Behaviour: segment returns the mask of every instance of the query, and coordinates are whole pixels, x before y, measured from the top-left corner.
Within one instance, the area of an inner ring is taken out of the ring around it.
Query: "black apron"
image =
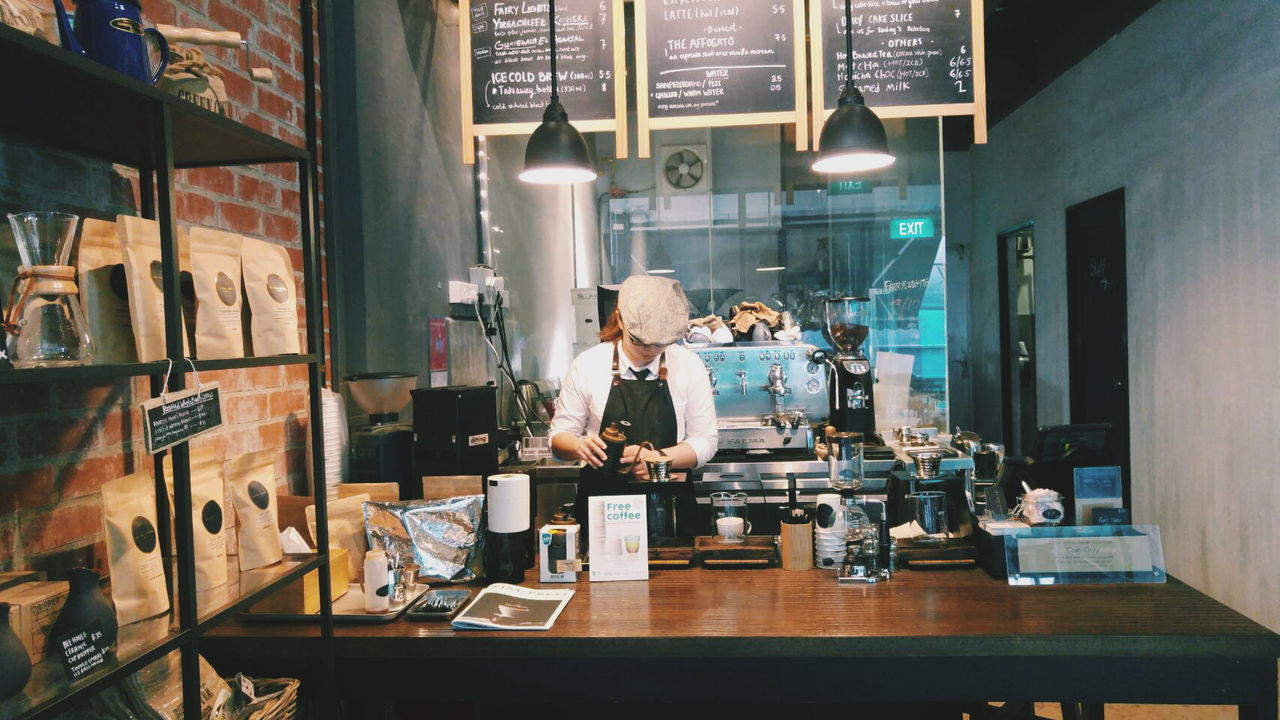
[[[631,426],[627,432],[626,445],[638,445],[647,440],[660,451],[677,444],[677,418],[669,386],[664,352],[659,361],[658,380],[626,380],[621,377],[618,346],[615,342],[613,350],[611,386],[602,418],[601,428],[607,428],[611,422],[628,421]],[[631,474],[618,474],[608,478],[593,467],[586,466],[581,471],[575,503],[575,515],[585,534],[588,523],[587,497],[644,493],[644,489],[630,483]]]

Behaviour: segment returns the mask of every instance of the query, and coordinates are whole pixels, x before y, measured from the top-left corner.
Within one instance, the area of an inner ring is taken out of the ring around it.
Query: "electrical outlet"
[[[449,281],[448,292],[449,303],[454,304],[454,303],[475,304],[479,297],[479,291],[476,285],[468,282],[456,281]]]

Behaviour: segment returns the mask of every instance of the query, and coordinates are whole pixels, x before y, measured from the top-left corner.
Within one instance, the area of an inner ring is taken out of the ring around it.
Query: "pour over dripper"
[[[27,212],[8,216],[22,264],[12,289],[3,323],[10,359],[16,368],[80,365],[92,358],[93,346],[78,298],[75,270],[69,263],[78,216],[59,212]]]

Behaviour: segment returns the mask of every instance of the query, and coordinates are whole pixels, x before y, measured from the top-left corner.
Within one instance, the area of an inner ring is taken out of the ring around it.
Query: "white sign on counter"
[[[595,496],[589,499],[589,579],[593,581],[648,580],[647,522],[646,499],[644,495]]]

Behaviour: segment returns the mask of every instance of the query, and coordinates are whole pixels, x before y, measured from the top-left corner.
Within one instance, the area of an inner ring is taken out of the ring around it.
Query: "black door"
[[[998,273],[1000,278],[999,299],[1001,316],[1002,406],[1002,439],[1010,457],[1022,457],[1028,453],[1037,436],[1037,416],[1035,347],[1035,326],[1034,225],[1028,224],[998,235]]]
[[[1113,426],[1110,445],[1114,460],[1122,469],[1126,507],[1130,505],[1130,435],[1128,390],[1127,293],[1124,192],[1122,188],[1068,208],[1066,216],[1070,405],[1072,423],[1110,422]]]

